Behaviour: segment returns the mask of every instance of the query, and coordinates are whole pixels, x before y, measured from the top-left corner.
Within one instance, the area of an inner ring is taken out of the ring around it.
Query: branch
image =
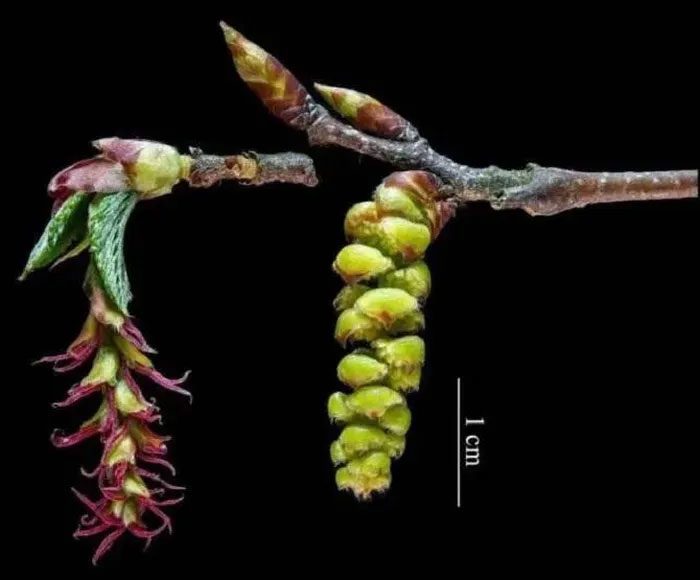
[[[275,58],[222,22],[222,28],[239,74],[273,114],[292,127],[307,132],[310,144],[320,146],[335,145],[372,157],[403,169],[418,169],[433,172],[442,182],[440,193],[460,204],[476,201],[488,201],[495,209],[520,208],[532,215],[549,215],[594,203],[666,199],[692,198],[698,196],[698,170],[652,172],[588,173],[531,165],[521,170],[505,170],[497,167],[475,168],[460,164],[436,152],[408,121],[372,97],[352,90],[315,84],[316,88],[330,107],[346,119],[353,127],[333,117],[326,108],[315,101],[299,81]]]
[[[198,149],[191,149],[192,163],[187,179],[192,187],[209,187],[223,180],[236,180],[248,185],[259,185],[272,182],[281,182],[306,185],[312,187],[318,184],[312,159],[306,155],[295,153],[261,154],[250,152],[243,154],[228,156],[207,155]]]

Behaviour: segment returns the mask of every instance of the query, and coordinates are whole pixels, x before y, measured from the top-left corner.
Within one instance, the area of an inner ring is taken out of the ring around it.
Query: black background
[[[327,553],[333,568],[361,568],[372,553],[388,560],[445,535],[462,546],[453,552],[471,558],[471,539],[486,534],[500,545],[513,534],[549,553],[554,545],[581,547],[572,534],[594,523],[595,541],[645,529],[651,520],[685,513],[680,489],[696,452],[688,453],[692,389],[697,388],[698,201],[635,203],[585,208],[546,219],[477,205],[462,210],[428,252],[435,287],[426,307],[428,359],[420,392],[409,399],[415,416],[405,456],[394,465],[394,482],[388,494],[364,505],[335,490],[327,449],[337,430],[326,422],[325,405],[342,351],[332,340],[334,316],[329,303],[340,285],[329,266],[343,243],[342,218],[350,204],[367,198],[391,168],[343,150],[308,150],[304,137],[271,117],[237,77],[217,24],[222,18],[277,56],[309,87],[314,80],[369,92],[411,120],[439,151],[474,166],[538,164],[599,171],[695,168],[695,90],[689,86],[693,46],[682,14],[637,13],[632,17],[594,11],[544,15],[474,7],[385,9],[352,2],[324,10],[292,5],[242,10],[231,3],[221,10],[171,5],[159,12],[112,6],[17,15],[19,39],[5,53],[13,80],[7,121],[17,121],[3,210],[10,264],[2,269],[12,297],[5,302],[4,465],[3,519],[26,570],[51,562],[54,572],[89,573],[92,542],[71,539],[80,510],[67,488],[91,489],[77,468],[97,461],[96,443],[58,452],[47,441],[53,426],[72,427],[91,410],[88,402],[74,412],[51,410],[72,379],[28,364],[38,356],[61,351],[75,336],[87,309],[80,287],[86,258],[13,282],[49,214],[45,185],[58,169],[92,154],[88,142],[102,136],[141,137],[218,153],[297,150],[313,154],[322,183],[316,190],[284,185],[248,188],[228,183],[207,191],[179,187],[174,195],[139,205],[129,225],[126,252],[138,325],[160,353],[155,362],[169,376],[190,368],[194,403],[152,388],[164,410],[179,481],[189,487],[186,503],[173,509],[175,535],[158,539],[145,556],[131,539],[118,543],[98,571],[167,572],[251,565],[260,570],[275,562],[309,564]],[[456,377],[462,377],[465,414],[484,418],[480,468],[463,474],[463,509],[456,510]]]

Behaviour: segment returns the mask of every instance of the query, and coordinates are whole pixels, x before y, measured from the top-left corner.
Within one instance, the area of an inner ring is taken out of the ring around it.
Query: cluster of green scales
[[[425,252],[449,215],[450,206],[438,200],[437,182],[431,174],[420,171],[405,171],[392,174],[376,189],[372,201],[357,203],[347,213],[343,229],[349,242],[337,255],[333,267],[346,283],[334,301],[334,306],[339,313],[335,329],[335,339],[345,347],[355,348],[338,363],[337,377],[351,392],[334,392],[327,403],[330,419],[344,425],[339,438],[332,443],[330,452],[333,463],[337,466],[336,481],[338,488],[352,491],[359,499],[366,499],[374,492],[386,490],[391,482],[391,461],[403,455],[406,434],[412,422],[405,395],[419,387],[425,356],[425,343],[416,333],[424,329],[425,323],[421,307],[430,292],[431,280],[429,269],[423,260]]]

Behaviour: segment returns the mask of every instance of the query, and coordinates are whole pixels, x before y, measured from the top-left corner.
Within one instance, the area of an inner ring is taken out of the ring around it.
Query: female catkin
[[[357,203],[347,213],[344,226],[349,243],[337,255],[333,267],[346,284],[334,300],[334,307],[339,313],[335,329],[335,339],[344,347],[354,346],[354,350],[342,358],[337,367],[337,376],[352,392],[334,392],[327,403],[330,419],[343,425],[342,432],[330,448],[331,460],[337,466],[336,481],[338,488],[352,491],[358,499],[368,499],[372,493],[386,490],[391,482],[391,461],[403,454],[411,417],[405,395],[418,388],[425,357],[425,343],[416,333],[424,329],[424,318],[421,307],[430,292],[431,280],[429,269],[423,260],[425,252],[453,211],[451,204],[439,199],[439,181],[432,174],[421,171],[405,171],[392,174],[376,189],[372,201]]]

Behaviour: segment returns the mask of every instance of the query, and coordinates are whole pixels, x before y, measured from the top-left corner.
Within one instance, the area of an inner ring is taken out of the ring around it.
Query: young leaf
[[[20,279],[24,279],[29,273],[48,265],[65,253],[73,242],[84,237],[86,229],[89,200],[89,194],[82,192],[77,192],[66,200],[52,217],[39,240],[31,252],[28,260]]]
[[[106,293],[123,314],[128,314],[127,308],[132,296],[125,264],[123,247],[125,230],[128,219],[138,199],[138,195],[133,192],[121,192],[97,197],[90,205],[88,222],[90,241],[90,250],[93,256],[94,263]]]

